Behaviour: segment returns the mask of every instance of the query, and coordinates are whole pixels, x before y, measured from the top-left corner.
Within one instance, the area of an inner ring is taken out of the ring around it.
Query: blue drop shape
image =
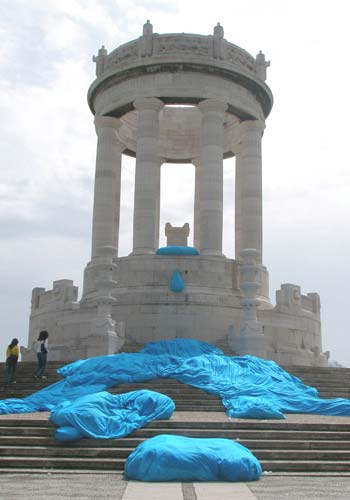
[[[185,286],[184,281],[182,277],[180,272],[177,270],[173,272],[170,282],[170,290],[173,292],[181,292],[184,288]]]

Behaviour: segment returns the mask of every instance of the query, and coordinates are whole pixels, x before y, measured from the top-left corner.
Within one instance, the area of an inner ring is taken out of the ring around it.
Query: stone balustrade
[[[256,77],[261,78],[261,55],[259,53],[256,59],[247,52],[239,47],[223,39],[222,57],[216,57],[214,47],[215,36],[211,35],[203,35],[179,33],[175,34],[152,34],[152,49],[145,55],[143,56],[144,36],[120,46],[108,54],[104,46],[100,50],[98,55],[93,58],[97,65],[96,72],[98,77],[117,69],[124,70],[141,61],[145,63],[144,58],[147,57],[150,63],[154,63],[161,62],[171,56],[181,55],[181,62],[192,61],[210,62],[212,64],[218,64],[223,63],[229,66],[233,66]]]

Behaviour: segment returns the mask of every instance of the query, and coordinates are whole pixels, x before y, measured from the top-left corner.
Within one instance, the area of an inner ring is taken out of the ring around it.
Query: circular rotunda
[[[211,35],[154,33],[151,23],[147,21],[139,38],[120,46],[109,53],[103,46],[93,59],[96,64],[96,78],[88,92],[88,104],[94,116],[97,144],[92,234],[91,259],[85,269],[81,301],[68,300],[60,307],[64,314],[42,309],[49,292],[42,289],[33,289],[30,338],[34,336],[39,323],[55,321],[57,359],[65,342],[70,344],[73,357],[119,351],[124,343],[141,344],[166,338],[187,337],[225,345],[238,354],[249,353],[271,358],[286,364],[322,364],[319,301],[317,294],[301,295],[298,285],[284,284],[276,294],[276,307],[269,300],[268,273],[263,263],[262,162],[261,144],[265,123],[273,104],[272,94],[265,82],[268,63],[261,52],[255,57],[225,39],[223,28],[218,24]],[[182,227],[174,227],[169,223],[160,229],[160,166],[165,163],[192,163],[195,168],[193,229],[185,222]],[[118,256],[122,155],[136,158],[132,250],[129,256]],[[223,255],[223,160],[235,156],[235,216],[231,226],[235,236],[235,259]],[[70,279],[54,282],[52,296],[57,298],[60,287],[73,297],[77,294]],[[159,249],[159,233],[165,230],[167,246]],[[193,231],[193,247],[187,246],[189,231]]]

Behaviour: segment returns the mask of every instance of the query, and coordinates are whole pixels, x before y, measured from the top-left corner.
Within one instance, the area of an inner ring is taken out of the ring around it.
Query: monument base
[[[30,322],[29,347],[35,341],[40,330],[45,329],[49,331],[50,359],[64,361],[120,351],[123,343],[141,345],[147,342],[180,337],[198,339],[214,344],[226,344],[237,354],[242,353],[240,333],[241,307],[242,294],[239,286],[240,262],[222,257],[151,255],[116,258],[117,270],[114,278],[117,284],[112,293],[117,302],[111,308],[112,319],[117,322],[116,331],[123,325],[125,331],[118,339],[94,337],[97,308],[94,265],[90,262],[85,271],[84,293],[80,302],[75,301],[77,291],[70,280],[55,281],[53,290],[34,289]],[[301,295],[299,286],[289,284],[283,285],[276,295],[276,307],[270,303],[268,297],[268,273],[262,266],[260,278],[258,321],[262,326],[262,335],[245,343],[245,352],[262,356],[265,348],[266,357],[284,365],[326,366],[328,356],[322,353],[318,294]],[[172,292],[169,285],[175,269],[183,278],[184,288],[179,292]],[[23,360],[33,359],[30,350],[23,349]]]

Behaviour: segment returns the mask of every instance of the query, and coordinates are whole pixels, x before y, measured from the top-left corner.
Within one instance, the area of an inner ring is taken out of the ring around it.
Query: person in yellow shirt
[[[6,384],[11,383],[16,383],[15,376],[16,367],[19,355],[19,349],[18,344],[19,342],[17,338],[14,338],[8,346],[6,353],[6,378],[5,380]]]

